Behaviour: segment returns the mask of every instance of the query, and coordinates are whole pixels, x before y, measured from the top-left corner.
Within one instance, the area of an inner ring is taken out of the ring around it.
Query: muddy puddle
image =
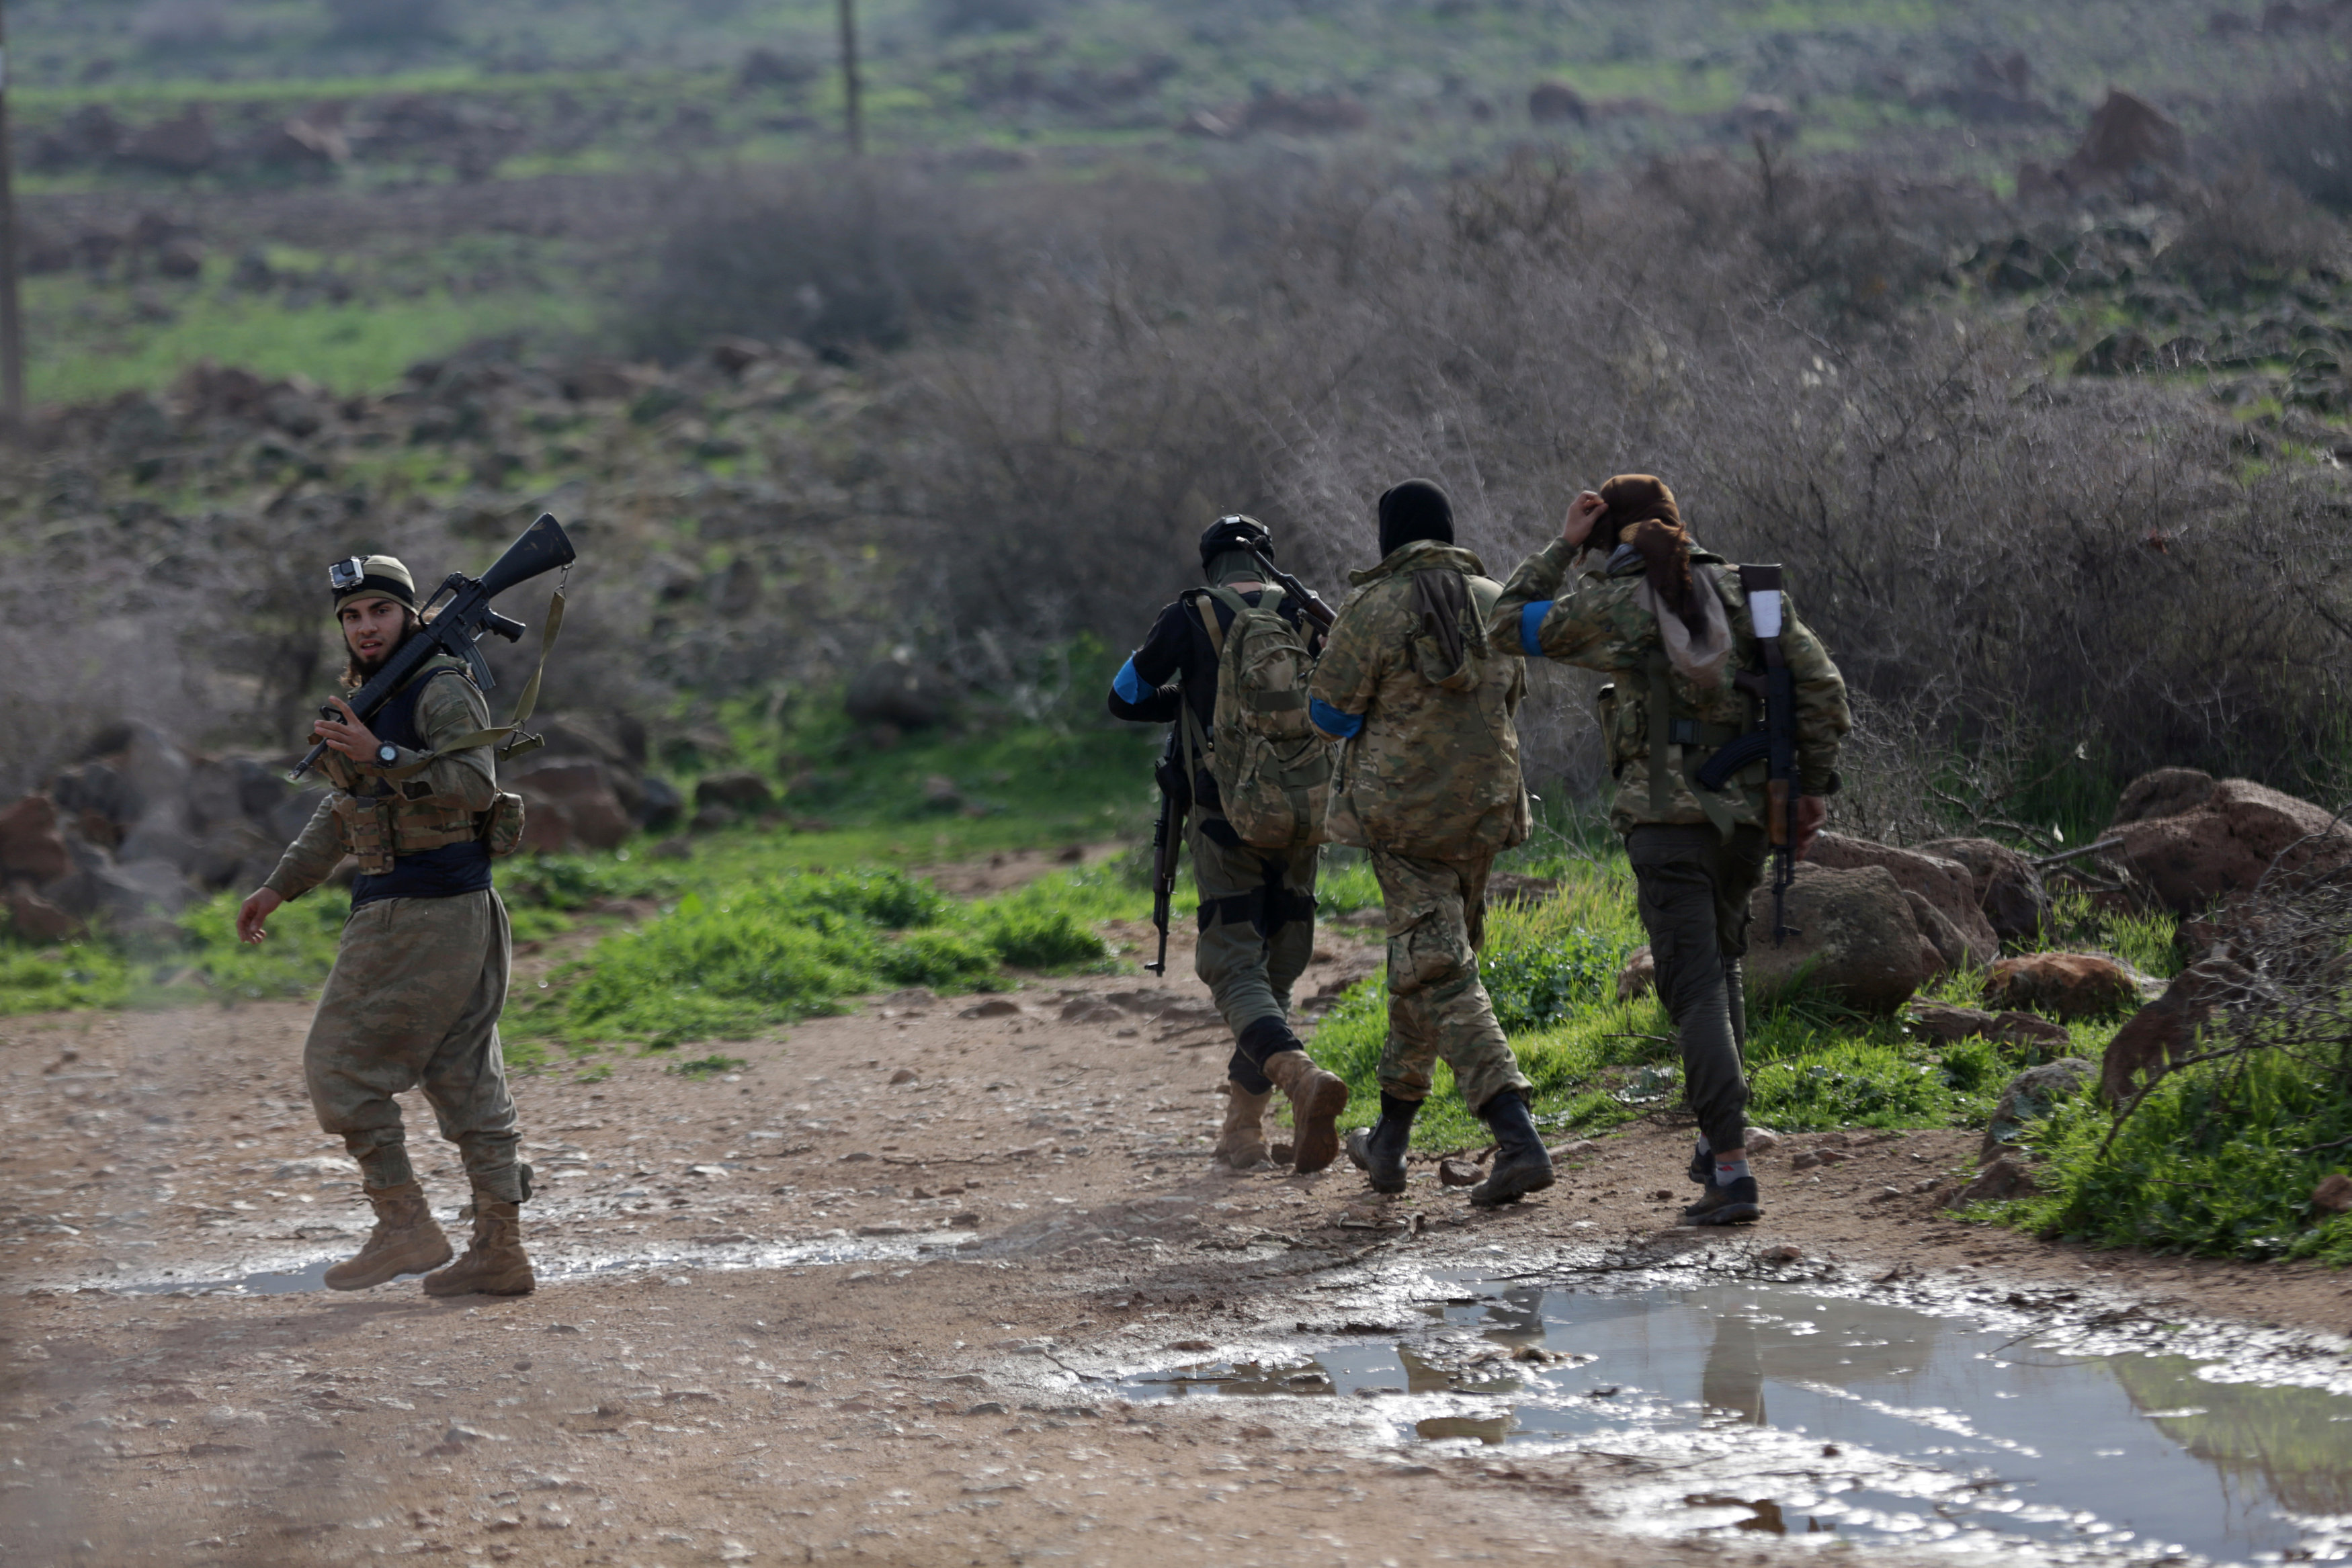
[[[1612,1291],[1473,1281],[1419,1308],[1415,1323],[1291,1361],[1199,1365],[1127,1380],[1130,1398],[1290,1398],[1345,1401],[1410,1452],[1571,1450],[1603,1457],[1614,1475],[1603,1503],[1622,1528],[1659,1534],[1735,1532],[1824,1536],[1983,1554],[2002,1562],[2275,1562],[2352,1557],[2352,1398],[2336,1392],[2352,1370],[2336,1360],[2293,1368],[2286,1386],[2231,1356],[2228,1338],[2189,1341],[2153,1323],[2125,1339],[2050,1330],[1994,1312],[1973,1317],[1779,1284],[1680,1282]]]

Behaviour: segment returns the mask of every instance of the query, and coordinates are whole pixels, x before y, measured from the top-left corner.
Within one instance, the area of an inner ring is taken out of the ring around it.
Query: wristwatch
[[[375,754],[376,759],[381,766],[389,767],[397,762],[399,752],[398,747],[391,743],[383,742],[379,745]]]

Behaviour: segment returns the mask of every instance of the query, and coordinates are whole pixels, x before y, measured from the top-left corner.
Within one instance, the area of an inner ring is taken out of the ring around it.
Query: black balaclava
[[[1454,538],[1453,509],[1445,492],[1433,481],[1416,478],[1399,483],[1382,495],[1378,503],[1380,545],[1383,559],[1409,542],[1426,538],[1452,544]]]
[[[1228,515],[1208,527],[1200,538],[1200,555],[1204,575],[1213,584],[1261,575],[1248,552],[1256,551],[1271,557],[1273,546],[1269,530],[1253,518],[1239,515]]]

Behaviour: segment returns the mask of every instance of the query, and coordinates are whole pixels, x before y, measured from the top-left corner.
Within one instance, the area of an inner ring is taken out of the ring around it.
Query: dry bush
[[[2224,289],[2249,281],[2305,271],[2341,274],[2348,258],[2343,225],[2315,206],[2303,193],[2250,160],[2187,195],[2184,230],[2161,256],[2164,268],[2210,290]]]
[[[2267,91],[2242,101],[2224,114],[2211,139],[2220,155],[2231,168],[2250,160],[2312,201],[2342,214],[2352,212],[2352,71],[2337,61],[2326,61],[2286,77]]]
[[[1001,286],[1000,241],[968,189],[885,164],[802,167],[757,182],[745,176],[693,184],[678,192],[660,222],[663,236],[654,273],[626,318],[634,348],[659,358],[675,359],[719,334],[800,340],[821,350],[902,347],[919,328],[939,329],[970,321]]]

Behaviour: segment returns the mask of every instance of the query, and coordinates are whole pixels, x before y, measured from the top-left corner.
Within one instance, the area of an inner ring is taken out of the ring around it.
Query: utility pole
[[[845,120],[848,142],[853,156],[861,156],[864,150],[860,78],[856,16],[856,0],[838,0],[838,9],[842,69],[845,94]]]
[[[0,418],[12,436],[22,430],[25,412],[22,319],[20,297],[18,224],[13,188],[13,159],[6,107],[7,65],[5,27],[5,0],[0,0]]]

